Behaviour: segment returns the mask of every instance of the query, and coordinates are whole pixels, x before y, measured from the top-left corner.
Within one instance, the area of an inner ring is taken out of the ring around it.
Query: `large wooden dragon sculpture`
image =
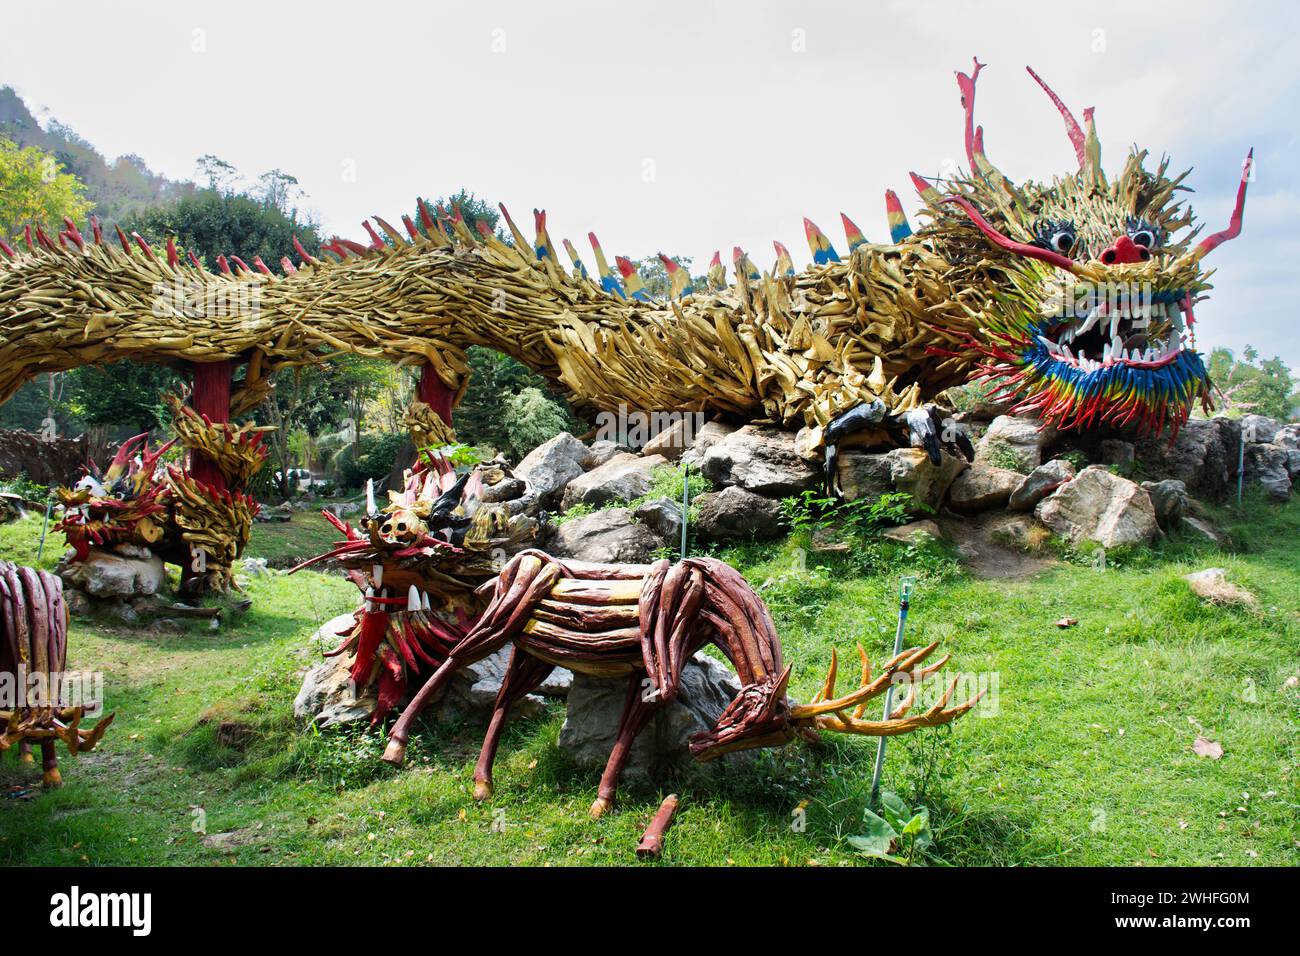
[[[540,211],[531,244],[507,215],[511,241],[470,229],[457,211],[420,209],[399,228],[376,216],[365,244],[338,238],[325,246],[332,259],[301,254],[277,275],[259,259],[217,256],[215,274],[170,241],[161,253],[137,235],[106,242],[96,222],[86,237],[71,221],[52,238],[39,225],[14,246],[0,239],[0,401],[35,374],[124,359],[167,361],[193,368],[193,405],[210,429],[254,408],[270,386],[268,373],[348,351],[423,367],[421,386],[407,421],[422,446],[450,439],[450,411],[467,386],[466,346],[483,345],[507,353],[558,384],[580,406],[603,409],[703,411],[809,429],[829,452],[856,432],[856,441],[922,444],[935,457],[947,433],[930,403],[948,388],[982,376],[996,378],[1021,409],[1068,429],[1114,424],[1152,431],[1178,428],[1197,401],[1209,404],[1209,379],[1193,342],[1194,305],[1210,287],[1203,257],[1241,229],[1249,156],[1228,228],[1199,239],[1190,210],[1175,198],[1186,174],[1169,177],[1167,160],[1149,172],[1144,151],[1134,150],[1113,179],[1103,172],[1092,110],[1084,110],[1083,126],[1032,70],[1064,120],[1079,169],[1046,183],[1013,183],[988,160],[974,114],[978,60],[970,74],[959,74],[969,171],[938,181],[912,175],[930,222],[913,233],[893,192],[887,194],[891,241],[872,243],[845,217],[850,249],[842,258],[815,224],[805,221],[814,262],[798,273],[780,243],[776,267],[763,274],[737,249],[734,282],[727,287],[718,255],[703,289],[673,267],[671,301],[652,301],[627,259],[611,270],[592,235],[597,271],[590,274],[565,241],[574,268],[563,267]],[[230,439],[217,433],[206,446],[189,444],[196,495],[217,499],[231,488],[212,458]],[[247,509],[225,509],[213,521],[248,522]],[[224,540],[237,543],[241,530],[224,528]]]

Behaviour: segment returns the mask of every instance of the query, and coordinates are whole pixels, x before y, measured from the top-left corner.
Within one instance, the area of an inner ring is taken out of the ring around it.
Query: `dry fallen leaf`
[[[1068,617],[1063,617],[1055,623],[1057,627],[1062,629],[1074,626],[1079,622],[1075,619]]]
[[[1197,736],[1194,741],[1192,748],[1196,754],[1217,760],[1223,756],[1224,752],[1222,745],[1203,736]]]

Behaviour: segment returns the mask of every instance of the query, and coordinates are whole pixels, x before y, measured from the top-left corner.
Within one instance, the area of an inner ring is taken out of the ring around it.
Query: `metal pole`
[[[895,658],[902,650],[905,623],[908,612],[911,592],[914,583],[912,577],[904,577],[900,583],[899,613],[894,646]],[[885,756],[887,737],[881,736],[879,740],[871,788],[870,802],[872,806],[877,805]],[[893,683],[886,689],[882,720],[887,720],[892,709]]]
[[[683,470],[682,525],[680,549],[681,553],[680,557],[683,561],[687,555],[687,546],[689,515],[689,504],[690,500],[689,491],[689,463],[683,463]]]
[[[1244,450],[1246,442],[1246,431],[1242,428],[1239,450],[1238,484],[1237,493],[1237,502],[1239,509],[1242,505],[1242,501],[1244,472]]]
[[[40,562],[43,554],[43,549],[46,538],[49,521],[52,508],[52,499],[47,493],[47,503],[44,515],[43,525],[38,548],[38,566]]]

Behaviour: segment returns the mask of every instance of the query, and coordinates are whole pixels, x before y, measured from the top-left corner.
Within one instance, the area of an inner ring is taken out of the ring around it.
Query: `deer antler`
[[[907,716],[916,699],[917,686],[927,677],[942,668],[950,658],[948,654],[926,667],[918,668],[939,646],[936,642],[925,647],[903,651],[885,664],[879,676],[872,680],[870,662],[862,646],[857,646],[862,668],[859,688],[842,697],[833,698],[838,668],[838,658],[834,649],[825,684],[810,704],[793,706],[789,713],[791,720],[804,720],[821,729],[872,736],[890,736],[951,722],[969,711],[984,696],[982,691],[966,702],[955,707],[946,708],[959,681],[955,677],[937,704],[920,714]],[[883,720],[872,721],[861,719],[868,701],[885,692],[899,675],[907,675],[911,686],[907,698]],[[854,707],[851,715],[844,713]]]
[[[84,707],[71,707],[57,711],[48,722],[41,722],[35,714],[23,720],[20,711],[0,711],[0,724],[4,725],[0,736],[0,755],[14,744],[23,740],[37,741],[58,739],[63,741],[71,754],[91,751],[96,747],[116,715],[111,714],[97,722],[92,729],[84,729],[79,727],[84,711]]]

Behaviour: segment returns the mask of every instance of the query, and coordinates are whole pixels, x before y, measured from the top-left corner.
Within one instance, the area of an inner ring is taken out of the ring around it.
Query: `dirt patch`
[[[977,579],[1024,579],[1059,565],[1059,561],[1044,550],[1047,534],[1037,527],[1030,516],[1000,512],[991,512],[985,514],[965,517],[941,516],[938,522],[946,538],[955,544],[960,561]]]

